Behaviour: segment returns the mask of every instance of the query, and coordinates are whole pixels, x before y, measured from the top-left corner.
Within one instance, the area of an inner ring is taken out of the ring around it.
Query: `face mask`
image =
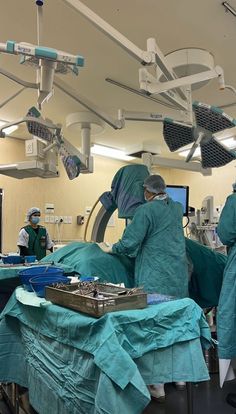
[[[32,216],[31,218],[31,222],[34,224],[38,224],[40,220],[40,217],[36,216]]]

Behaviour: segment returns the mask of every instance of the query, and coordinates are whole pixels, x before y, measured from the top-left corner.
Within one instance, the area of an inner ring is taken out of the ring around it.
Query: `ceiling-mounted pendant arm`
[[[19,84],[26,88],[38,89],[38,84],[36,83],[31,83],[23,80],[19,78],[13,74],[9,72],[4,70],[5,69],[0,68],[0,74]]]
[[[175,88],[168,87],[169,83],[174,82],[176,81],[158,82],[157,79],[145,68],[140,68],[139,71],[139,79],[140,89],[147,92],[151,94],[156,93],[154,89],[159,88],[161,92],[156,92],[162,94],[162,96],[176,106],[174,107],[181,110],[187,110],[188,108],[188,104],[186,99],[186,95],[184,100],[177,94],[175,90],[172,90]],[[163,84],[165,84],[165,88],[161,88]]]
[[[84,58],[79,55],[73,55],[66,52],[62,51],[52,48],[21,42],[17,43],[17,42],[8,40],[6,43],[0,43],[0,52],[9,54],[27,56],[34,57],[40,59],[44,59],[53,61],[58,62],[66,63],[68,65],[84,67]]]
[[[174,71],[168,64],[167,60],[162,52],[158,46],[155,39],[150,37],[147,41],[147,50],[151,52],[153,55],[156,63],[158,67],[159,67],[167,81],[177,79],[177,76]],[[176,88],[176,93],[181,99],[186,100],[186,96],[184,91],[180,88]]]
[[[56,147],[59,147],[59,143],[56,141],[54,141],[54,142],[50,144],[42,150],[44,153],[45,153]]]
[[[62,0],[68,5],[80,13],[85,17],[100,30],[117,43],[138,61],[144,64],[157,65],[163,74],[167,82],[160,82],[157,85],[157,79],[154,77],[154,86],[149,84],[145,84],[145,80],[140,79],[140,89],[149,92],[150,94],[155,93],[163,94],[163,96],[173,104],[177,105],[181,109],[187,109],[185,103],[187,99],[185,92],[182,87],[189,84],[191,85],[191,77],[185,77],[185,82],[181,83],[178,83],[179,79],[158,46],[154,38],[149,38],[147,41],[147,50],[144,51],[131,42],[124,36],[80,1],[81,0]],[[208,73],[209,77],[204,77],[204,81],[220,75],[214,73],[214,76]],[[200,78],[192,78],[192,83],[196,83],[202,80]],[[164,83],[164,87],[160,90],[155,88],[159,88]]]
[[[170,69],[168,64],[164,55],[158,46],[155,39],[150,37],[147,41],[147,47],[148,51],[152,53],[153,57],[153,59],[161,70],[167,81],[168,80],[172,80],[178,78],[173,70],[174,69]],[[182,97],[183,99],[185,98],[184,93]]]
[[[150,171],[151,171],[151,167],[154,165],[168,168],[185,170],[194,172],[198,172],[205,176],[213,175],[212,174],[212,170],[209,168],[202,168],[201,164],[197,162],[186,163],[185,161],[174,159],[170,159],[162,157],[158,155],[153,155],[149,153],[144,153],[142,156],[143,163],[147,166]]]
[[[214,69],[206,71],[196,74],[182,77],[177,79],[164,82],[157,82],[148,72],[144,72],[145,69],[140,69],[141,73],[141,80],[143,80],[142,88],[152,94],[158,94],[180,87],[178,86],[190,85],[211,79],[218,78],[220,89],[224,89],[224,75],[223,70],[220,66],[216,66]],[[150,80],[148,83],[148,78]],[[142,78],[143,75],[143,79]]]
[[[57,76],[55,76],[54,81],[54,85],[80,104],[93,113],[113,128],[116,129],[120,129],[124,127],[124,126],[120,120],[116,120],[114,119],[110,116],[102,111],[98,108],[86,98],[78,94],[75,90],[70,87],[64,82],[60,80]]]
[[[20,55],[21,59],[20,63],[25,64],[30,63],[37,66],[37,78],[36,89],[37,87],[39,93],[38,104],[39,109],[41,109],[42,104],[52,96],[53,92],[53,86],[54,72],[56,70],[62,73],[66,73],[70,69],[76,76],[78,73],[78,67],[84,67],[84,58],[79,55],[75,55],[59,50],[52,48],[41,46],[39,42],[42,36],[41,24],[42,16],[40,13],[41,7],[38,10],[38,44],[36,45],[22,42],[18,43],[14,41],[8,41],[5,43],[0,43],[0,52],[15,55]],[[0,73],[21,84],[26,87],[35,87],[22,81],[13,75],[3,71],[0,72]]]
[[[86,6],[79,0],[63,0],[66,4],[70,6],[85,17],[94,25],[105,34],[114,41],[133,57],[141,63],[144,64],[152,64],[152,54],[147,51],[142,50],[129,40],[123,35],[103,19]]]
[[[121,108],[118,113],[118,118],[120,119],[132,121],[140,121],[159,122],[163,122],[167,115],[165,115],[153,112],[145,113],[147,112],[137,112],[121,110]],[[181,121],[177,121],[176,119],[176,122],[183,122]]]

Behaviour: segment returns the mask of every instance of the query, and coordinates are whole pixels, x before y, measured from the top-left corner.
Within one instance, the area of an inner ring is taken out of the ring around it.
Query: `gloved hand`
[[[99,242],[101,243],[97,243],[97,244],[103,252],[108,253],[112,253],[112,244],[105,242]]]

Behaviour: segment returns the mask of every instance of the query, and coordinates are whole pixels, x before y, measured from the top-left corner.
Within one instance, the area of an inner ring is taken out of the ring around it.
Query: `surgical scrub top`
[[[168,197],[164,199],[155,199],[137,208],[132,221],[125,230],[121,240],[113,245],[112,249],[112,253],[123,255],[136,258],[135,263],[135,285],[143,287],[144,291],[151,293],[152,292],[175,296],[180,298],[188,296],[188,277],[184,235],[182,225],[183,210],[181,204]]]
[[[219,358],[226,359],[231,359],[236,357],[236,194],[234,193],[227,198],[226,203],[222,211],[217,229],[221,242],[229,247],[229,253],[223,276],[223,282],[218,306],[217,319],[217,334],[219,343],[218,346],[218,352]]]

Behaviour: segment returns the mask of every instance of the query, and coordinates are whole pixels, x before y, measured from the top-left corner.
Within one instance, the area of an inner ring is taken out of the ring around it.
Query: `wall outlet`
[[[66,224],[68,224],[68,217],[67,216],[63,216],[63,222]]]
[[[33,140],[27,140],[25,144],[25,151],[26,155],[32,155],[33,153]]]
[[[45,220],[44,218],[45,223],[49,223],[50,221],[50,216],[46,215],[45,216]]]
[[[77,218],[77,224],[79,225],[83,225],[84,223],[84,216],[80,215],[78,215]]]
[[[59,223],[63,223],[64,221],[64,216],[59,216]]]
[[[45,213],[47,214],[51,214],[49,213],[53,214],[54,212],[54,204],[50,203],[46,203],[45,206]]]
[[[72,224],[72,216],[68,216],[67,219],[68,224]]]
[[[54,216],[50,216],[50,223],[54,223]]]
[[[92,209],[92,207],[90,206],[86,207],[85,208],[85,215],[89,215]]]
[[[59,223],[59,217],[58,216],[54,216],[54,223]]]

